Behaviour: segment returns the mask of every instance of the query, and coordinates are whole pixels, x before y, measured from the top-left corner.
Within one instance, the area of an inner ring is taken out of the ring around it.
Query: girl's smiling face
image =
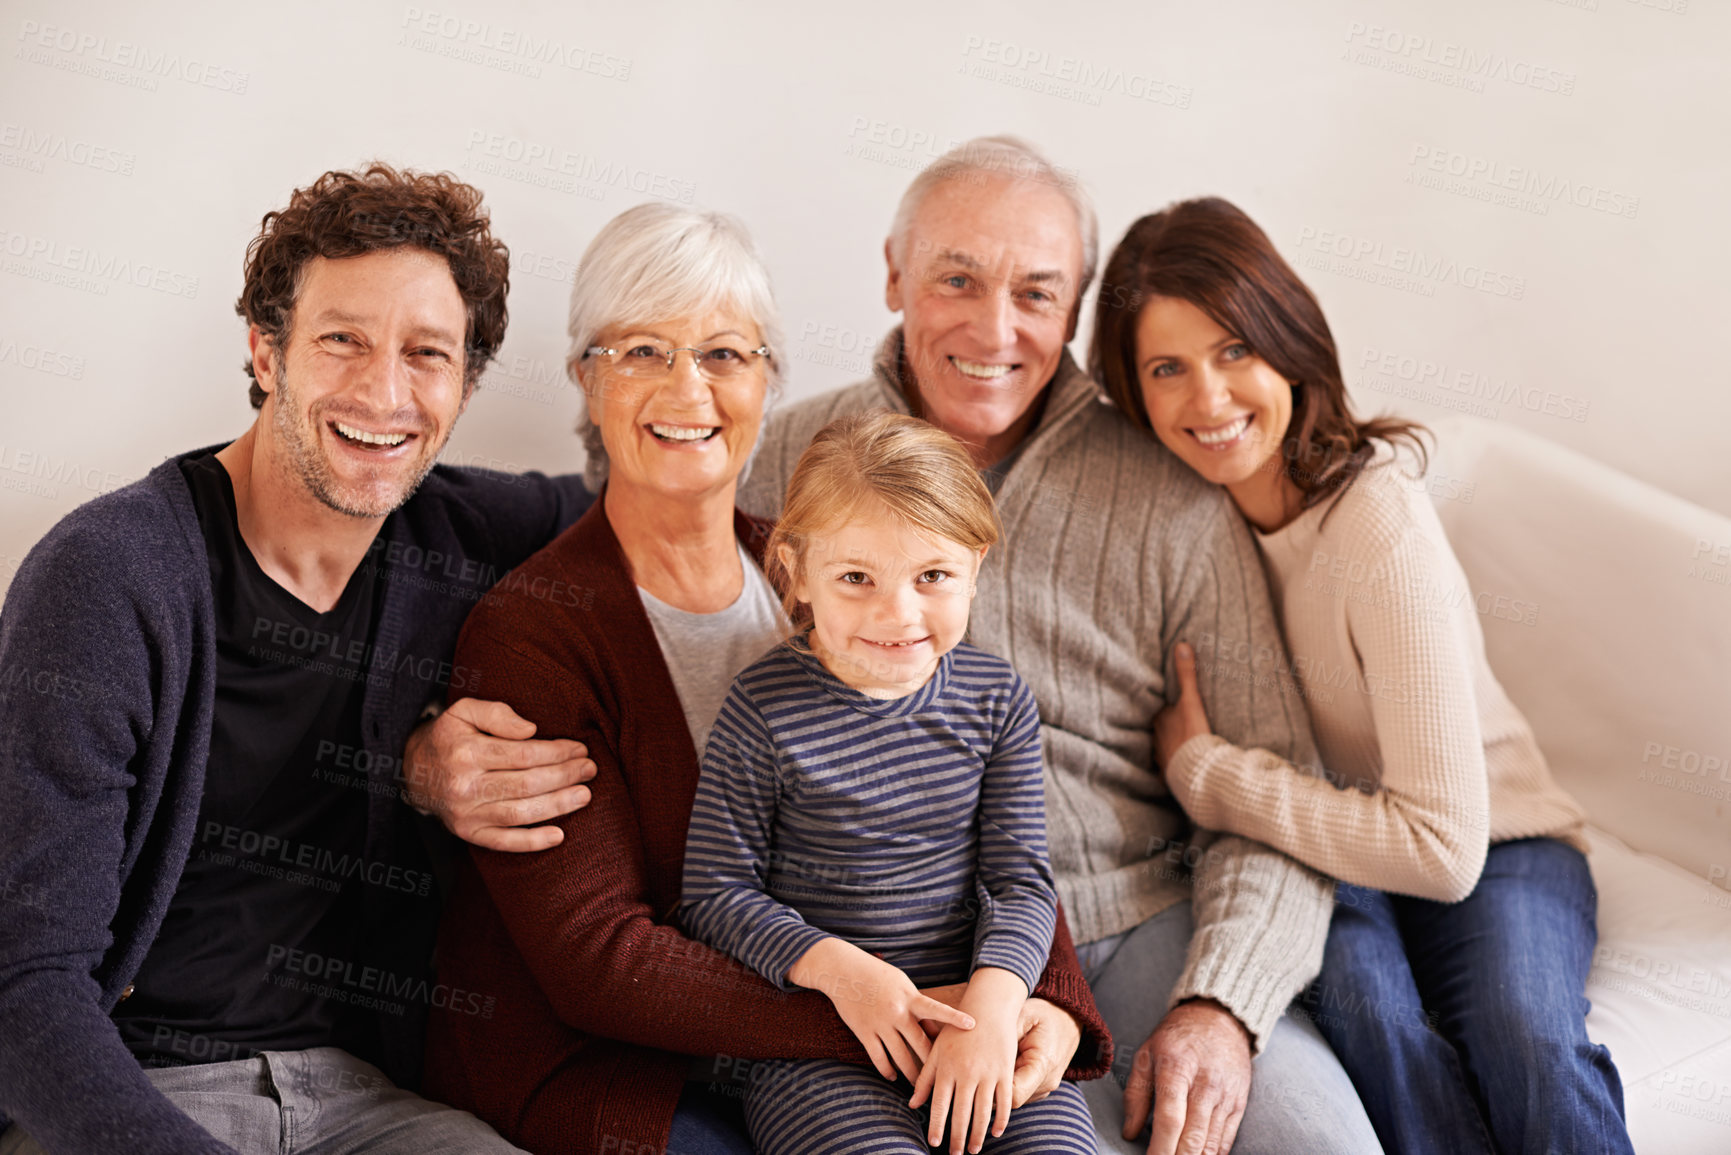
[[[902,697],[917,690],[931,677],[940,658],[964,638],[980,565],[987,552],[927,534],[875,502],[843,523],[807,538],[801,558],[783,544],[782,562],[794,576],[792,590],[796,599],[810,605],[814,623],[810,637],[811,649],[837,678],[858,691],[879,698]]]

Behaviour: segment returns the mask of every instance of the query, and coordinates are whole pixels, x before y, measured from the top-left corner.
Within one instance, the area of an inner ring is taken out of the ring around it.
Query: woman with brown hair
[[[1489,668],[1471,591],[1424,491],[1402,457],[1426,457],[1417,425],[1352,415],[1331,332],[1315,299],[1254,222],[1224,199],[1182,201],[1134,223],[1109,261],[1098,302],[1089,366],[1118,407],[1207,480],[1224,486],[1254,531],[1293,662],[1285,669],[1215,638],[1177,647],[1180,698],[1155,720],[1157,754],[1174,793],[1198,825],[1261,840],[1341,880],[1321,976],[1308,995],[1317,1023],[1352,1077],[1382,1142],[1392,1152],[1629,1151],[1619,1079],[1608,1052],[1586,1037],[1584,983],[1595,940],[1596,893],[1586,864],[1582,810],[1554,783],[1534,735]],[[1246,663],[1244,675],[1304,696],[1326,772],[1268,755],[1247,761],[1210,732],[1196,680],[1196,662]]]

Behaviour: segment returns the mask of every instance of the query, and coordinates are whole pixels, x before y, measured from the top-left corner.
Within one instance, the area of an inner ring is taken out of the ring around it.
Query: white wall
[[[1107,250],[1134,217],[1181,196],[1222,193],[1252,212],[1301,269],[1328,309],[1360,407],[1435,417],[1460,406],[1554,439],[1717,511],[1731,514],[1731,394],[1717,338],[1731,309],[1726,208],[1731,7],[1722,0],[1230,0],[1118,3],[1093,16],[1056,5],[874,2],[841,16],[814,5],[333,0],[284,6],[7,0],[0,38],[0,589],[45,529],[79,502],[140,475],[170,452],[229,439],[247,426],[243,325],[233,314],[244,249],[263,214],[322,171],[374,158],[454,171],[482,186],[516,261],[505,352],[457,430],[447,458],[558,470],[577,467],[574,390],[560,376],[563,309],[571,263],[604,220],[651,194],[685,198],[742,215],[764,248],[785,308],[794,397],[858,378],[890,317],[882,307],[881,239],[910,173],[951,142],[998,130],[1025,134],[1082,174],[1098,195]],[[1496,179],[1528,189],[1498,204]],[[1393,285],[1374,280],[1409,261],[1413,269]]]

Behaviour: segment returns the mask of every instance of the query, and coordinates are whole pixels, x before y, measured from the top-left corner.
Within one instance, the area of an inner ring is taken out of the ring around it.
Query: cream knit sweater
[[[987,556],[971,616],[970,641],[1010,661],[1037,697],[1047,764],[1046,821],[1059,894],[1077,942],[1091,942],[1134,927],[1177,901],[1192,897],[1196,927],[1185,970],[1170,998],[1211,997],[1223,1003],[1246,1025],[1259,1051],[1286,1005],[1318,971],[1332,908],[1333,882],[1260,844],[1193,829],[1153,765],[1151,720],[1177,688],[1169,655],[1179,639],[1226,635],[1278,654],[1283,650],[1258,556],[1245,524],[1221,489],[1207,485],[1154,439],[1121,416],[1066,353],[1048,389],[1038,422],[1014,457],[996,495],[1007,538]],[[899,383],[900,329],[880,346],[873,379],[772,413],[738,504],[757,516],[775,516],[794,465],[816,431],[835,416],[875,408],[909,411]],[[1265,747],[1301,763],[1314,762],[1314,747],[1301,701],[1236,669],[1221,669],[1203,683],[1216,728],[1245,747]],[[1259,752],[1222,755],[1255,765]],[[1141,1038],[1118,1041],[1133,1050]]]
[[[1479,602],[1451,550],[1434,507],[1406,465],[1385,449],[1352,486],[1273,533],[1256,534],[1292,661],[1288,667],[1271,655],[1259,656],[1257,673],[1280,681],[1307,703],[1326,776],[1265,751],[1246,752],[1220,736],[1201,736],[1183,744],[1166,770],[1172,789],[1198,824],[1256,838],[1349,883],[1446,902],[1464,899],[1477,884],[1489,843],[1534,836],[1557,837],[1585,851],[1582,810],[1554,782],[1531,730],[1488,667],[1479,617]],[[1217,647],[1198,646],[1200,666],[1228,658]]]

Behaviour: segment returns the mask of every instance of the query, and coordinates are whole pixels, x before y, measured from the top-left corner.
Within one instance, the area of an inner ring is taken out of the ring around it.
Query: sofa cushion
[[[1587,985],[1589,1036],[1608,1047],[1622,1077],[1630,1134],[1640,1155],[1724,1155],[1731,1150],[1731,893],[1656,856],[1639,853],[1601,829],[1589,828],[1591,869],[1599,894],[1599,939]]]
[[[1438,446],[1426,481],[1453,546],[1474,589],[1492,669],[1531,724],[1559,783],[1580,801],[1590,814],[1591,867],[1599,892],[1599,938],[1587,986],[1589,1035],[1609,1048],[1622,1076],[1629,1130],[1640,1155],[1724,1155],[1731,1150],[1731,692],[1731,521],[1541,438],[1498,423],[1454,417],[1434,424]]]
[[[1492,669],[1531,724],[1559,783],[1582,803],[1595,823],[1637,849],[1661,856],[1725,887],[1731,867],[1731,521],[1532,434],[1493,422],[1453,417],[1435,424],[1438,445],[1429,476],[1430,492],[1476,597]]]

